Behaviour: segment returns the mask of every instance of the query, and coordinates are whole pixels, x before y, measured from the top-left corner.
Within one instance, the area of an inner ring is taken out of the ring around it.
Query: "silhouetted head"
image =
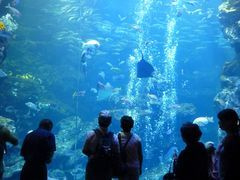
[[[219,125],[220,128],[225,131],[230,132],[237,129],[239,123],[239,119],[238,115],[235,110],[231,109],[225,109],[223,110],[218,113]]]
[[[53,124],[51,120],[49,119],[42,119],[39,124],[39,128],[45,129],[46,130],[51,131],[53,127]]]
[[[181,131],[181,135],[185,143],[190,144],[197,142],[198,142],[202,134],[202,133],[198,125],[196,124],[190,123],[192,122],[188,122],[183,124],[180,130]]]
[[[123,116],[122,115],[120,122],[121,120],[121,128],[122,128],[124,132],[130,132],[133,127],[134,123],[134,121],[131,116],[125,116],[127,115]]]
[[[211,155],[215,153],[216,148],[214,147],[214,143],[211,141],[209,141],[205,143],[205,147],[208,153],[211,154]]]
[[[99,126],[103,128],[108,128],[111,123],[112,118],[109,112],[110,111],[104,110],[99,113],[98,122]]]

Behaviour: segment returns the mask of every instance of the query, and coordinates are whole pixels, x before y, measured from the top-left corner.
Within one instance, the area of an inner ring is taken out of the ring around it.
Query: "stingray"
[[[140,78],[146,78],[153,77],[153,75],[152,75],[154,71],[154,70],[153,66],[144,59],[143,54],[142,55],[142,60],[141,58],[140,62],[137,63],[137,77]]]

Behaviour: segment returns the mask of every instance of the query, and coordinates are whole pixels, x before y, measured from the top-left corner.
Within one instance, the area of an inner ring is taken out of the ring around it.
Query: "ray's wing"
[[[137,63],[137,77],[140,78],[147,78],[152,77],[152,72],[153,74],[154,70],[153,66],[142,58],[142,60],[141,61]]]

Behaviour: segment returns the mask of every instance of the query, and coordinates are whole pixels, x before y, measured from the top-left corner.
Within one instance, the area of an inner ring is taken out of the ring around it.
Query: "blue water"
[[[100,110],[107,109],[111,111],[114,119],[110,129],[116,132],[120,131],[119,118],[125,114],[132,115],[135,121],[134,131],[142,138],[144,153],[144,165],[142,179],[159,179],[168,170],[169,162],[164,157],[169,156],[168,150],[175,146],[179,150],[185,147],[180,137],[179,130],[182,123],[203,116],[212,116],[215,122],[202,128],[203,134],[202,141],[213,141],[217,143],[217,129],[216,108],[213,100],[220,87],[220,79],[223,63],[227,60],[231,59],[234,55],[229,43],[224,39],[218,19],[218,7],[221,2],[220,0],[187,1],[179,0],[133,0],[129,1],[83,0],[50,0],[52,1],[43,0],[39,1],[20,1],[17,7],[23,15],[16,19],[19,26],[15,33],[16,37],[9,42],[9,48],[7,58],[1,68],[10,75],[1,87],[1,115],[15,120],[17,128],[16,134],[22,139],[28,130],[37,127],[38,120],[44,117],[51,117],[56,125],[54,132],[57,136],[62,129],[59,125],[65,118],[78,116],[81,120],[80,125],[76,127],[69,123],[75,135],[83,138],[87,131],[97,125],[96,118]],[[57,169],[62,172],[74,174],[67,179],[81,179],[84,169],[86,158],[82,156],[80,151],[83,140],[76,139],[79,143],[77,150],[71,151],[65,157],[70,161],[68,156],[80,157],[76,160],[71,160],[71,165],[59,166],[58,162],[62,161],[63,153],[57,157],[50,168],[50,173]],[[79,69],[82,48],[82,44],[90,39],[94,39],[100,42],[100,47],[95,55],[87,61],[87,75],[84,79]],[[143,52],[145,59],[153,65],[155,69],[154,78],[140,79],[136,77],[136,64],[141,58],[141,52]],[[98,82],[105,83],[109,82],[113,88],[121,88],[120,92],[102,101],[97,101],[97,94],[92,92],[90,88],[96,88]],[[42,109],[38,112],[31,112],[30,117],[23,116],[28,113],[29,109],[25,104],[26,102],[41,103],[50,103],[52,108]],[[74,91],[86,91],[84,96],[73,97]],[[7,106],[12,106],[18,111],[9,113],[4,110]],[[25,79],[19,76],[29,73],[34,79]],[[14,88],[18,89],[18,95],[14,97],[11,93]],[[132,104],[123,104],[121,100],[125,98]],[[149,94],[157,97],[157,101],[151,100]],[[100,77],[99,72],[104,72],[105,78]],[[111,69],[109,62],[116,70]],[[71,139],[75,141],[75,136]]]

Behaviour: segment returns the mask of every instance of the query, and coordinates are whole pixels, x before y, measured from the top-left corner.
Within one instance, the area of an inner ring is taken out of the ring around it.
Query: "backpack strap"
[[[118,136],[118,138],[120,146],[120,153],[121,161],[125,164],[127,161],[126,148],[132,136],[132,135],[131,133],[127,140],[125,144],[123,145],[121,141],[121,133],[119,133]]]
[[[98,138],[101,136],[101,133],[99,129],[97,128],[92,130],[94,131],[94,132]]]
[[[133,135],[132,132],[124,145],[122,145],[121,138],[121,133],[118,133],[118,138],[120,146],[120,151],[124,151],[126,148],[130,140]]]
[[[97,152],[99,147],[101,144],[101,140],[102,134],[98,128],[94,129],[93,130],[97,138],[97,141],[95,149],[93,154],[95,154],[95,156]]]

